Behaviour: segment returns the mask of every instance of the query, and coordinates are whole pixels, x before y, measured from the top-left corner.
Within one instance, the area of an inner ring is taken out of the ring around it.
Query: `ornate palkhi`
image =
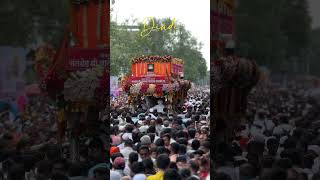
[[[244,115],[246,110],[247,98],[246,98],[252,87],[256,85],[260,77],[259,66],[253,61],[242,58],[238,58],[231,56],[228,57],[224,57],[219,59],[214,62],[212,79],[213,79],[212,86],[214,93],[215,98],[214,105],[215,116],[222,118],[233,116],[240,116]]]
[[[121,82],[122,88],[130,97],[129,99],[134,99],[143,96],[152,96],[158,98],[166,97],[170,103],[174,103],[185,98],[189,89],[191,88],[191,82],[183,79],[183,71],[184,61],[181,59],[173,57],[169,55],[161,56],[156,55],[154,56],[144,56],[136,57],[132,59],[132,74],[123,77]],[[150,71],[149,66],[152,66]]]

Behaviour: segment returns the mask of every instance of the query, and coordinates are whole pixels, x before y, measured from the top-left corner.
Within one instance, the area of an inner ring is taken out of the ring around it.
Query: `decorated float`
[[[184,100],[187,96],[187,92],[191,87],[191,82],[187,80],[184,80],[184,61],[178,58],[167,55],[168,56],[145,56],[137,57],[132,59],[132,65],[131,74],[123,77],[121,82],[122,88],[128,95],[129,97],[128,103],[134,107],[138,105],[140,101],[145,99],[147,104],[149,108],[155,105],[156,100],[161,99],[168,105],[170,111],[174,111],[176,107],[177,107],[183,104]]]
[[[230,139],[233,134],[233,130],[241,123],[240,119],[246,117],[247,97],[253,87],[256,85],[260,78],[260,74],[259,67],[255,62],[244,58],[240,58],[232,56],[226,56],[228,57],[223,57],[214,61],[214,65],[212,70],[213,74],[212,76],[213,80],[214,107],[214,114],[215,120],[217,133],[223,137],[219,138],[226,140]]]
[[[105,111],[109,101],[108,93],[109,73],[107,68],[109,61],[109,26],[108,22],[109,16],[109,6],[109,2],[102,0],[87,0],[83,1],[75,0],[70,0],[70,23],[66,28],[62,42],[57,52],[51,45],[43,45],[36,50],[36,70],[40,78],[40,87],[43,93],[56,103],[58,109],[57,118],[60,142],[66,138],[70,144],[72,161],[79,161],[79,139],[81,136],[90,137],[97,136],[102,125],[101,118],[101,114],[109,114]]]

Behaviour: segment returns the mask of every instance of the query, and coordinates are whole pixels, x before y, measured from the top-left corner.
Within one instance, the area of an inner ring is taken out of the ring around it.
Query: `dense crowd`
[[[289,84],[287,88],[282,88],[272,83],[268,85],[255,87],[248,98],[247,116],[238,120],[242,123],[234,130],[234,137],[230,143],[223,142],[218,144],[215,151],[213,164],[215,172],[212,175],[215,180],[320,180],[320,134],[319,127],[320,109],[319,102],[304,95],[309,89],[293,82]]]
[[[75,180],[103,180],[109,178],[113,180],[128,179],[204,179],[209,178],[210,166],[210,135],[209,125],[210,113],[209,92],[208,88],[200,88],[191,90],[182,108],[174,113],[168,113],[167,105],[162,102],[150,109],[142,102],[134,113],[127,102],[127,95],[111,99],[110,123],[110,132],[105,131],[104,136],[80,139],[79,160],[74,162],[70,157],[70,144],[67,133],[63,140],[58,138],[59,130],[56,106],[45,97],[41,96],[28,97],[25,109],[17,117],[13,116],[9,106],[1,110],[0,119],[0,179],[9,180],[62,180],[66,179]],[[110,133],[110,145],[107,141]]]
[[[55,105],[47,97],[41,96],[28,97],[26,109],[20,112],[19,117],[13,117],[9,107],[5,107],[1,112],[0,123],[0,179],[7,180],[62,180],[66,179],[75,180],[87,179],[98,180],[103,180],[109,178],[109,170],[107,154],[107,147],[102,138],[97,137],[85,139],[85,142],[80,141],[80,161],[72,162],[70,158],[70,143],[67,134],[59,143],[58,139],[57,110]]]
[[[168,108],[162,101],[158,101],[158,105],[147,109],[145,103],[141,102],[133,112],[129,106],[117,99],[113,100],[111,112],[111,145],[110,152],[112,168],[110,172],[110,180],[128,179],[139,180],[154,180],[158,179],[173,180],[185,179],[192,180],[210,178],[210,132],[209,128],[210,110],[210,93],[207,88],[197,88],[189,91],[188,97],[185,101],[184,106],[174,113],[168,113]]]

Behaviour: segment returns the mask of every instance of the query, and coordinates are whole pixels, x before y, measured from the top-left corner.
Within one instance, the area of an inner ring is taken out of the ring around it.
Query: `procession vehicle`
[[[128,94],[128,102],[134,111],[138,106],[139,104],[143,103],[149,108],[154,107],[159,100],[166,104],[169,111],[172,112],[178,109],[177,108],[182,106],[187,95],[188,90],[191,88],[191,82],[187,80],[184,80],[184,60],[170,56],[159,56],[146,56],[136,57],[132,59],[132,65],[131,72],[127,75],[122,77],[121,83],[123,91]]]
[[[211,75],[210,80],[212,83],[211,88],[214,92],[212,97],[214,110],[214,122],[212,123],[216,132],[217,139],[227,142],[234,136],[234,129],[242,123],[240,120],[246,117],[247,103],[247,97],[251,90],[263,77],[259,67],[256,62],[250,59],[238,57],[234,53],[235,41],[234,43],[235,25],[235,17],[234,19],[236,4],[236,0],[214,0],[211,9],[212,18],[211,25],[211,29],[212,41],[211,41],[213,53],[213,61],[211,61]]]
[[[40,90],[46,95],[56,104],[57,110],[57,120],[59,144],[63,143],[67,140],[70,145],[70,159],[75,162],[79,160],[79,143],[81,138],[92,138],[100,135],[103,125],[108,125],[108,118],[101,118],[107,116],[108,112],[109,98],[109,73],[108,69],[109,63],[109,15],[110,6],[109,1],[101,0],[69,0],[69,4],[70,19],[68,24],[65,28],[63,39],[56,52],[52,46],[47,44],[39,47],[36,51],[35,56],[35,68],[40,80]]]

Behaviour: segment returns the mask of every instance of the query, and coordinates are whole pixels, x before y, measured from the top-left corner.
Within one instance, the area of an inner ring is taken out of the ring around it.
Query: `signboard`
[[[133,77],[131,80],[132,83],[137,83],[141,82],[153,84],[159,84],[166,83],[166,77],[163,76],[159,77],[150,77],[146,76],[144,77]]]
[[[96,65],[100,65],[106,68],[109,62],[109,58],[108,49],[106,48],[97,48],[93,49],[81,48],[70,48],[69,53],[69,57],[68,61],[66,65],[66,69],[69,71],[73,71],[84,70],[86,69],[95,67]]]

